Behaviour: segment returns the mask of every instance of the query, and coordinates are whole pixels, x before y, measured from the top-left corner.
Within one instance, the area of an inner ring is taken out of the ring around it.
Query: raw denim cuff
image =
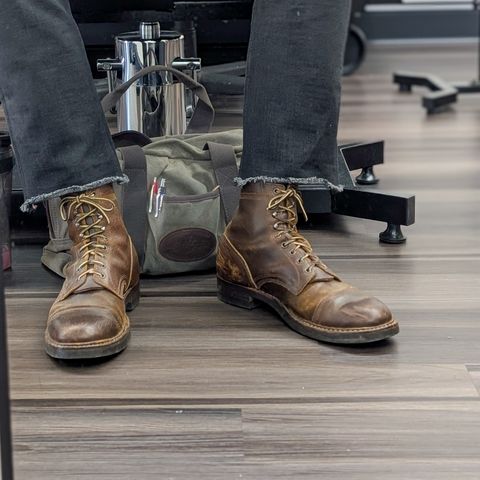
[[[31,212],[35,210],[37,204],[48,200],[52,198],[60,197],[68,194],[86,191],[98,188],[105,185],[116,183],[121,184],[125,184],[129,182],[128,176],[124,175],[122,176],[116,176],[108,177],[83,185],[74,185],[61,189],[56,190],[52,192],[39,195],[30,198],[23,203],[20,208],[22,212]]]
[[[249,183],[261,182],[268,183],[290,184],[301,185],[309,184],[314,185],[324,186],[326,190],[332,190],[338,192],[343,191],[343,185],[335,185],[329,181],[323,178],[315,177],[307,177],[303,178],[293,177],[279,177],[259,176],[256,177],[249,177],[244,179],[240,177],[236,177],[234,180],[236,185],[242,187]]]

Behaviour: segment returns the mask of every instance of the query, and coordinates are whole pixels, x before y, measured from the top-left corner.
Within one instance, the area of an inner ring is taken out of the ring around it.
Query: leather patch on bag
[[[206,229],[198,228],[185,228],[174,231],[167,235],[159,242],[158,249],[160,254],[168,260],[179,262],[194,262],[203,260],[209,257],[215,252],[217,245],[217,240],[215,235]]]

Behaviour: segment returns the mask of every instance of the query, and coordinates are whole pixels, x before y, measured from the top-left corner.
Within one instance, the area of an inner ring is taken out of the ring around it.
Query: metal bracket
[[[411,92],[413,86],[422,86],[427,88],[431,91],[423,96],[422,103],[428,114],[432,114],[449,105],[457,102],[459,90],[455,87],[437,76],[426,73],[398,72],[393,74],[393,82],[399,85],[400,92]]]
[[[330,213],[385,222],[387,223],[386,230],[379,235],[380,241],[386,243],[404,243],[406,239],[401,230],[401,225],[406,226],[412,225],[415,221],[415,197],[410,195],[389,194],[376,191],[369,191],[355,185],[350,176],[350,182],[344,182],[345,188],[340,192],[327,191],[324,187],[313,185],[304,185],[299,187],[303,198],[307,214]],[[384,141],[366,143],[350,144],[340,147],[339,166],[344,179],[349,170],[364,169],[383,163],[384,159]]]
[[[480,93],[480,81],[474,80],[469,83],[465,83],[451,84],[437,76],[426,73],[399,72],[394,74],[393,78],[393,82],[399,85],[400,92],[411,92],[413,86],[422,86],[427,88],[431,91],[424,95],[422,99],[422,106],[426,109],[428,114],[433,114],[439,112],[447,106],[457,102],[459,94]]]
[[[362,143],[356,144],[354,143],[341,146],[340,150],[345,160],[350,171],[361,169],[363,170],[355,179],[357,184],[364,185],[373,185],[379,182],[379,178],[375,174],[373,166],[385,163],[384,162],[384,141],[375,141],[377,142]]]

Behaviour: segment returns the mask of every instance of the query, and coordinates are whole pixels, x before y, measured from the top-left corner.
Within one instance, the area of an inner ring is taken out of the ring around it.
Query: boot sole
[[[117,354],[124,350],[127,346],[130,338],[130,332],[128,329],[124,335],[109,344],[98,346],[82,346],[81,344],[74,346],[60,346],[56,344],[49,343],[48,339],[46,339],[45,346],[45,351],[50,357],[61,360],[77,360],[92,359],[112,356]],[[140,299],[140,289],[138,284],[130,290],[125,299],[125,306],[126,312],[131,312],[138,306]]]
[[[281,318],[285,324],[295,331],[305,336],[319,341],[337,344],[360,344],[376,342],[389,338],[399,333],[399,324],[393,319],[388,323],[383,326],[378,327],[353,329],[339,329],[324,327],[311,326],[307,320],[300,318],[291,312],[276,298],[264,292],[258,290],[228,282],[217,277],[218,293],[218,297],[222,302],[242,308],[251,310],[266,305],[272,308]]]

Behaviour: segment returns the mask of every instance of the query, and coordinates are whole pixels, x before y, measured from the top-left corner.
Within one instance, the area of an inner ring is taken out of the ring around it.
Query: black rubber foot
[[[403,234],[400,225],[394,224],[387,224],[387,229],[383,232],[379,234],[379,238],[381,242],[385,243],[394,244],[400,244],[406,242],[406,238]]]
[[[361,174],[356,177],[356,182],[361,185],[370,185],[377,184],[379,181],[378,176],[377,178],[374,172],[373,167],[374,166],[371,166],[363,168]]]
[[[412,90],[412,86],[409,84],[399,84],[399,91],[402,92],[411,92]]]

